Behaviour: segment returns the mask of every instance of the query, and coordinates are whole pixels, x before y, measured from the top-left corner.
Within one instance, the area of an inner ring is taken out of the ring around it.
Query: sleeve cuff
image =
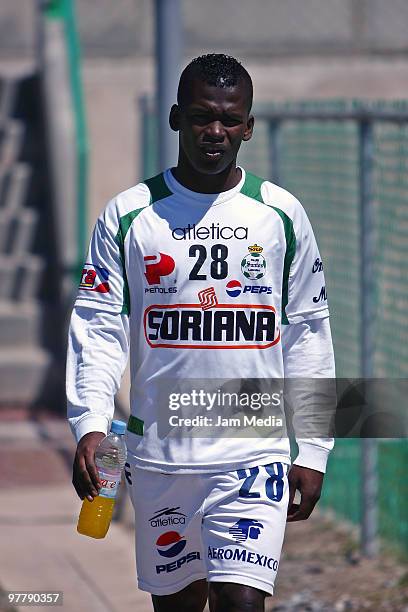
[[[108,419],[103,416],[94,415],[90,415],[81,419],[74,424],[70,422],[71,429],[73,433],[77,443],[79,442],[82,437],[88,433],[97,431],[105,434],[106,435],[110,428],[110,423]]]
[[[334,446],[334,439],[330,438],[326,438],[315,442],[302,440],[298,440],[299,454],[293,462],[293,464],[312,469],[325,473],[328,457],[330,452]]]
[[[293,324],[300,323],[307,321],[319,319],[323,319],[329,317],[329,310],[327,306],[319,310],[309,311],[301,312],[303,313],[287,314],[288,318],[289,324]]]

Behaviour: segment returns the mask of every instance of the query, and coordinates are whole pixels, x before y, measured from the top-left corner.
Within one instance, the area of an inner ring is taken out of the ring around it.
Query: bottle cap
[[[110,431],[116,433],[120,435],[124,434],[127,426],[126,423],[120,420],[113,420],[111,424],[111,428]]]

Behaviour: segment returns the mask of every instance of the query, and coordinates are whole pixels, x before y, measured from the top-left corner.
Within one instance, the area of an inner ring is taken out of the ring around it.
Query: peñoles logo
[[[240,240],[246,240],[248,236],[248,227],[239,226],[235,228],[228,226],[220,227],[219,223],[212,223],[209,227],[201,226],[197,227],[196,224],[189,224],[185,227],[177,227],[172,232],[172,237],[176,240],[204,240],[208,239],[215,240],[221,240],[219,239],[228,240],[234,238]]]
[[[146,308],[144,314],[144,328],[146,340],[150,347],[173,348],[202,348],[217,349],[268,348],[278,343],[280,339],[280,332],[274,307],[266,304],[222,304],[218,303],[213,308],[203,310],[201,304],[161,304],[151,305]]]
[[[145,276],[149,285],[155,285],[160,284],[162,276],[167,276],[173,272],[175,268],[175,263],[174,259],[170,256],[160,252],[159,254],[159,258],[157,261],[157,256],[144,256],[145,266]],[[151,261],[154,261],[154,263],[146,263]]]

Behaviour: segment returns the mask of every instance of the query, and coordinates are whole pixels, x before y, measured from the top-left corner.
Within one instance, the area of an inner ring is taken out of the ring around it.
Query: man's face
[[[248,105],[245,85],[240,81],[236,86],[223,88],[210,85],[194,78],[191,85],[191,93],[187,104],[181,108],[176,105],[172,107],[170,115],[171,128],[180,132],[180,153],[186,157],[190,165],[197,171],[203,174],[218,174],[227,168],[236,158],[242,141],[251,139],[254,121],[248,112]]]

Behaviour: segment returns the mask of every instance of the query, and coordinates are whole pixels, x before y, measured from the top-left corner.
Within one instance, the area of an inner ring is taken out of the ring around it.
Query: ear
[[[171,108],[169,116],[169,124],[171,129],[176,132],[180,130],[180,110],[177,104],[174,104]]]
[[[253,133],[254,123],[254,118],[251,114],[248,118],[246,126],[243,137],[243,141],[247,141],[251,139]]]

